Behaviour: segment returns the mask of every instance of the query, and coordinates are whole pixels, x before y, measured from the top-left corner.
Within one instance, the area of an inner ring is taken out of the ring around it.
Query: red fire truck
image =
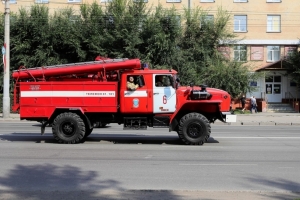
[[[123,124],[123,129],[142,130],[148,127],[159,128],[167,128],[171,131],[176,131],[179,137],[185,144],[194,145],[201,145],[207,141],[210,136],[211,130],[210,124],[217,120],[225,122],[236,122],[236,116],[230,113],[231,98],[227,92],[219,89],[209,88],[204,85],[198,86],[179,86],[179,81],[176,70],[160,70],[150,69],[138,59],[99,59],[95,61],[60,65],[29,68],[22,66],[12,74],[14,81],[14,95],[13,110],[19,112],[21,120],[42,121],[41,132],[43,134],[47,125],[52,125],[52,131],[55,139],[60,143],[79,143],[91,134],[95,125],[100,123],[105,124],[112,123]],[[137,89],[128,89],[128,83],[131,76]],[[158,78],[164,84],[157,85]]]

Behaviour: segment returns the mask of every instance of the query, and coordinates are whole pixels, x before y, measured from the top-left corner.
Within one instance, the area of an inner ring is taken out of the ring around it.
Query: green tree
[[[299,88],[300,84],[300,52],[296,49],[290,53],[285,59],[283,63],[284,68],[287,70],[286,73],[286,74],[292,81],[296,83]]]
[[[103,44],[104,44],[106,40],[105,34],[105,16],[104,12],[101,6],[97,3],[95,2],[90,5],[85,4],[81,5],[80,9],[81,17],[79,23],[77,23],[77,25],[80,29],[81,33],[81,43],[82,49],[86,52],[86,56],[85,60],[94,60],[96,56],[100,54],[100,55],[104,56],[108,54],[108,50],[106,48]]]
[[[57,63],[57,55],[53,48],[52,37],[51,33],[49,29],[49,23],[50,19],[48,7],[42,6],[37,5],[32,7],[28,12],[24,7],[20,9],[18,14],[11,21],[11,67],[16,70],[20,65],[24,65],[28,67],[33,67],[52,64],[53,63]]]
[[[140,51],[143,56],[143,59],[150,62],[155,68],[169,68],[173,67],[175,60],[179,50],[178,43],[181,38],[181,21],[178,14],[174,8],[169,9],[165,9],[160,5],[156,7],[154,12],[153,12],[145,19],[142,27],[141,36],[143,42],[140,46]]]

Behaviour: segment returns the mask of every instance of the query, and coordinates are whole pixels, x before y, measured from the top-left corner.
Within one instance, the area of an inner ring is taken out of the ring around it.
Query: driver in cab
[[[130,76],[127,82],[127,88],[130,90],[136,90],[139,86],[139,85],[134,83],[134,77],[132,76]]]

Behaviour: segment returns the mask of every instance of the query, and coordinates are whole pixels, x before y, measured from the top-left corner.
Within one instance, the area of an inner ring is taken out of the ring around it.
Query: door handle
[[[153,95],[160,94],[158,93],[153,93]]]

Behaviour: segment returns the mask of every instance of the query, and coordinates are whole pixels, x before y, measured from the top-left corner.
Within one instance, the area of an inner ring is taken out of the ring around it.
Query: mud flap
[[[43,121],[41,128],[41,135],[44,135],[45,131],[45,127],[48,125],[48,121],[44,122]]]

